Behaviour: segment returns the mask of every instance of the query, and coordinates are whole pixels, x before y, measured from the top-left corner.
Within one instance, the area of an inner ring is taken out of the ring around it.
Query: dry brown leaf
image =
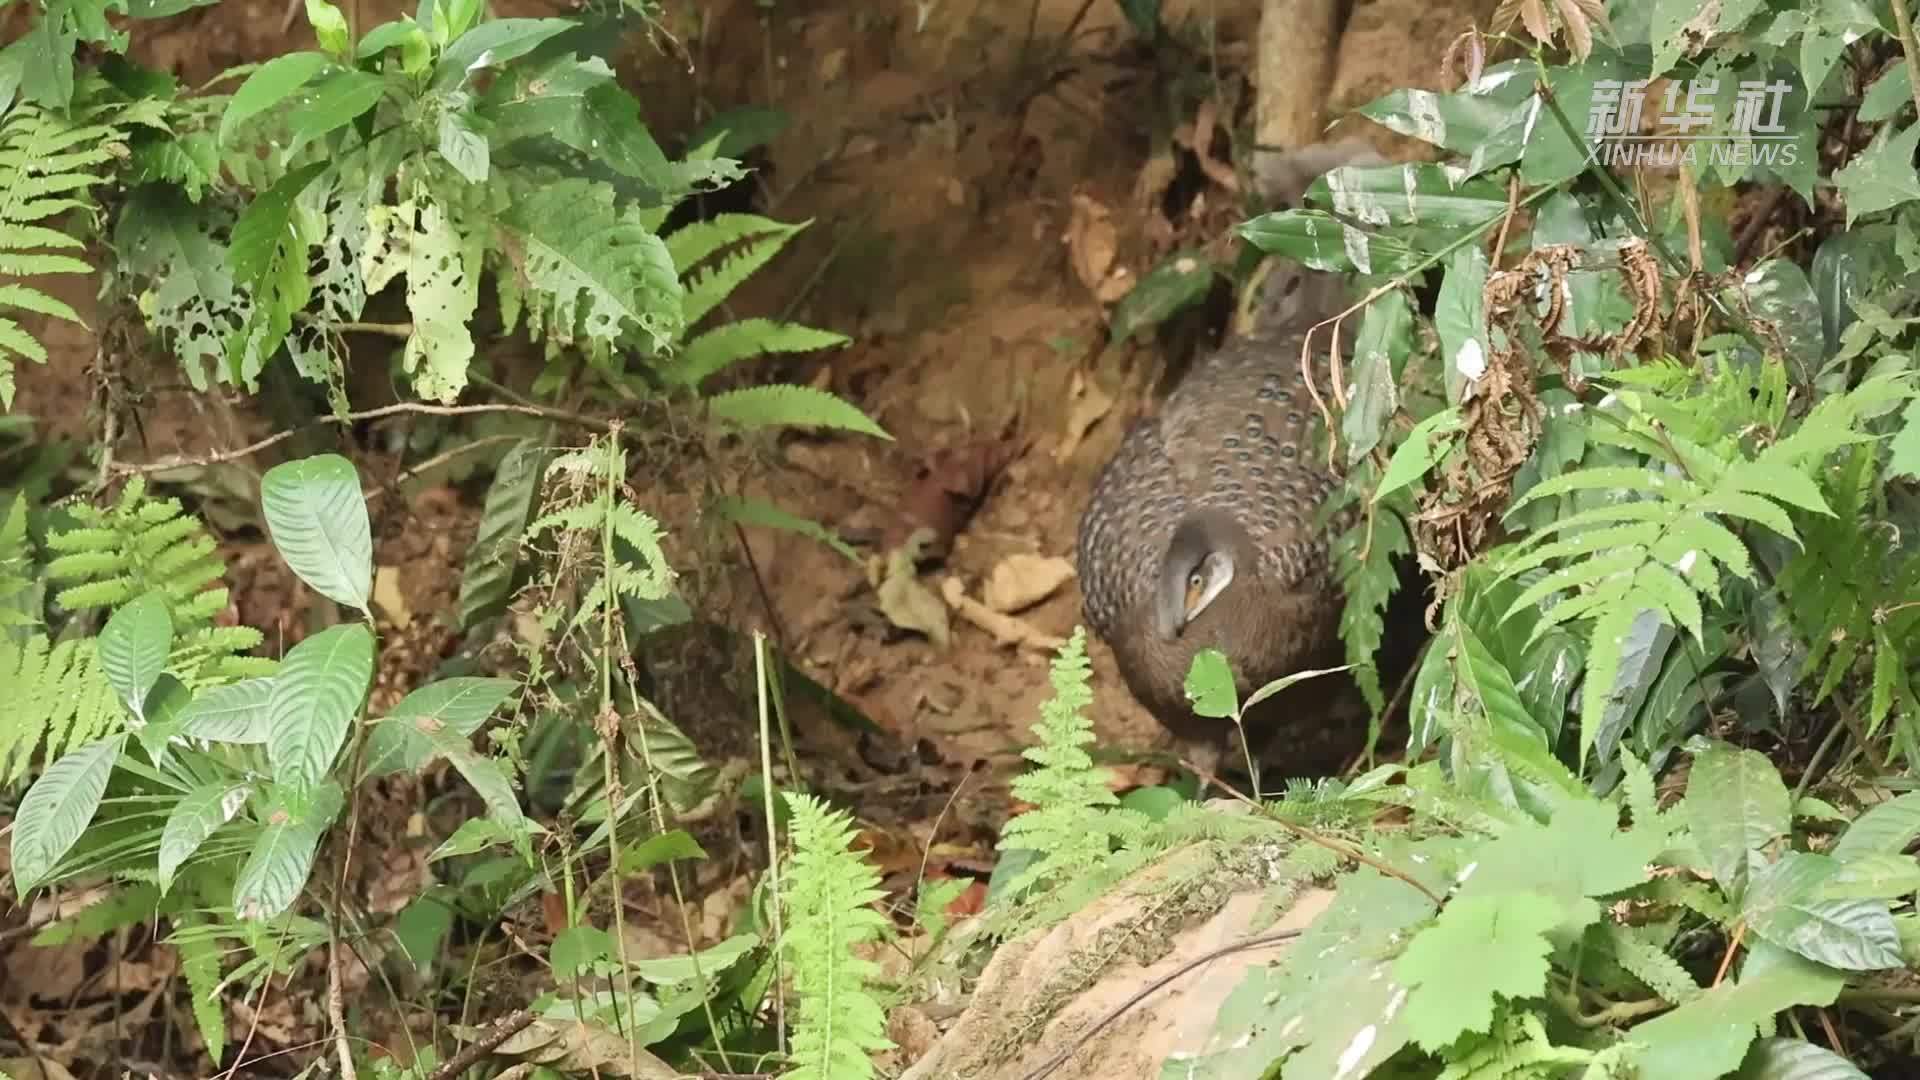
[[[924,634],[942,649],[950,643],[950,625],[946,606],[918,580],[915,567],[920,553],[928,541],[928,530],[922,529],[911,535],[906,543],[888,553],[884,573],[876,588],[878,607],[890,623],[899,628]]]
[[[993,636],[998,644],[1022,646],[1042,652],[1053,652],[1065,644],[1064,639],[1040,631],[1023,620],[996,612],[965,594],[964,586],[958,578],[949,576],[942,581],[941,591],[946,601],[963,619]]]
[[[1077,191],[1072,196],[1071,217],[1065,239],[1069,249],[1070,261],[1078,278],[1086,288],[1097,293],[1113,267],[1117,252],[1117,231],[1108,208],[1084,193]]]
[[[1081,371],[1075,371],[1070,384],[1070,402],[1062,439],[1054,454],[1056,462],[1064,464],[1078,449],[1088,430],[1111,410],[1114,401]]]
[[[1002,560],[992,569],[983,589],[983,599],[990,609],[1005,614],[1017,613],[1046,599],[1074,576],[1075,570],[1070,562],[1057,556],[1044,556],[1025,553],[1015,553]]]
[[[412,614],[406,600],[401,581],[402,569],[397,566],[378,566],[375,571],[372,595],[373,605],[379,609],[398,627],[404,628],[411,624]]]

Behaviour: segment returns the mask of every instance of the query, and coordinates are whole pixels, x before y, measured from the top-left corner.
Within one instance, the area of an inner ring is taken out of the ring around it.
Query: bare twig
[[[536,1017],[532,1011],[523,1009],[510,1014],[495,1022],[492,1030],[464,1048],[427,1076],[427,1080],[451,1080],[465,1072],[509,1039],[530,1025]]]
[[[404,402],[370,410],[316,418],[307,425],[353,423],[392,415],[411,414],[438,416],[457,416],[493,413],[511,413],[567,422],[601,433],[608,431],[608,425],[603,421],[563,410],[531,405],[489,404],[461,406],[439,406],[415,402]],[[197,456],[176,455],[151,462],[118,464],[113,467],[113,475],[119,476],[154,473],[189,467],[202,467],[246,458],[292,437],[303,428],[283,431],[238,449]]]

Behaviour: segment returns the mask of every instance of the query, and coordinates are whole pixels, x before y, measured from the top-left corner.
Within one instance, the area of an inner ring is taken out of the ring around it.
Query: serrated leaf
[[[1415,934],[1393,967],[1396,980],[1412,987],[1406,1003],[1406,1021],[1416,1042],[1430,1051],[1438,1051],[1466,1032],[1489,1032],[1498,1000],[1533,997],[1544,991],[1552,946],[1545,933],[1560,923],[1563,913],[1559,905],[1535,893],[1458,897],[1443,909],[1435,923]]]
[[[317,785],[327,776],[354,723],[371,678],[373,663],[373,636],[364,623],[336,626],[306,638],[288,651],[276,676],[268,705],[270,730],[266,745],[275,780],[296,789]]]
[[[1776,838],[1787,834],[1790,827],[1790,795],[1768,758],[1753,750],[1714,744],[1694,758],[1683,808],[1694,837],[1716,880],[1729,897],[1743,895],[1751,875],[1767,864],[1762,852]]]
[[[10,852],[12,877],[16,896],[24,897],[43,881],[79,839],[97,811],[113,768],[118,759],[127,736],[115,735],[68,752],[49,764],[21,799],[13,824]]]
[[[174,636],[173,622],[164,598],[159,592],[149,592],[117,609],[99,633],[96,650],[103,672],[121,702],[133,716],[144,720],[146,699],[166,667]]]
[[[833,394],[805,386],[778,384],[730,391],[708,399],[709,412],[714,418],[746,430],[777,426],[835,428],[869,435],[891,441],[892,437],[856,407]]]
[[[198,787],[179,799],[169,813],[161,834],[158,859],[158,883],[163,894],[168,891],[178,870],[200,845],[220,827],[231,820],[245,804],[252,791],[251,784],[218,781]]]
[[[219,142],[227,143],[232,132],[248,119],[280,103],[331,63],[321,52],[294,52],[275,57],[254,70],[233,94],[221,116]]]
[[[203,691],[195,695],[192,702],[181,714],[182,736],[214,742],[242,744],[257,744],[266,742],[270,726],[269,704],[274,680],[270,677],[248,679]]]
[[[372,546],[370,526],[356,471],[348,459],[331,453],[275,465],[262,479],[262,507],[275,548],[304,583],[330,599],[368,614],[372,580]]]
[[[243,920],[262,921],[274,918],[289,909],[308,879],[318,844],[345,802],[339,785],[327,780],[304,793],[285,793],[267,809],[264,825],[257,836],[252,851],[236,877],[232,903],[236,915]]]
[[[1776,1014],[1795,1005],[1829,1005],[1837,995],[1843,980],[1811,963],[1789,954],[1791,963],[1743,976],[1738,983],[1727,981],[1666,1014],[1632,1028],[1632,1040],[1641,1045],[1632,1056],[1641,1076],[1663,1080],[1717,1080],[1739,1066],[1762,1023],[1771,1023]]]
[[[738,361],[762,355],[812,351],[846,344],[850,340],[843,335],[790,323],[781,323],[762,318],[748,318],[730,322],[705,332],[684,344],[663,374],[677,384],[692,387]]]
[[[1219,649],[1207,648],[1195,654],[1184,683],[1184,692],[1196,715],[1215,719],[1231,717],[1239,710],[1235,682],[1227,657]]]
[[[1884,126],[1870,144],[1845,166],[1835,171],[1832,179],[1845,201],[1847,226],[1851,228],[1860,216],[1889,209],[1920,197],[1920,174],[1913,168],[1914,152],[1920,141],[1920,122],[1914,122],[1896,135],[1892,125]]]
[[[565,342],[577,334],[593,342],[611,342],[623,333],[638,331],[647,335],[656,349],[665,347],[687,324],[681,309],[685,294],[666,244],[629,210],[617,204],[612,186],[576,177],[522,195],[505,216],[506,223],[521,236],[526,249],[522,272],[527,284],[545,300],[551,332]]]

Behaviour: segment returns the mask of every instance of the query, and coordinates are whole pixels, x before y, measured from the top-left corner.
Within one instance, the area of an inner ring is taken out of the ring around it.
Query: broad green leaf
[[[1920,833],[1920,792],[1909,792],[1873,806],[1858,817],[1834,845],[1830,853],[1832,857],[1844,863],[1867,854],[1902,852]]]
[[[447,858],[472,855],[488,848],[508,842],[511,838],[509,832],[490,818],[474,817],[463,821],[453,834],[429,855],[426,861],[430,864]]]
[[[296,199],[320,173],[330,167],[330,162],[323,161],[309,164],[288,173],[270,188],[253,199],[234,226],[228,253],[228,262],[236,278],[258,291],[259,279],[268,273],[281,246],[290,239],[291,217]],[[304,253],[306,245],[296,241],[294,246]]]
[[[1717,1080],[1739,1067],[1761,1024],[1770,1024],[1778,1013],[1796,1005],[1826,1006],[1833,1002],[1844,982],[1825,969],[1790,954],[1790,962],[1759,972],[1744,972],[1737,983],[1730,980],[1708,990],[1675,1010],[1632,1028],[1632,1041],[1641,1045],[1634,1056],[1640,1076],[1662,1080]]]
[[[1355,110],[1394,131],[1468,156],[1467,175],[1471,177],[1520,159],[1531,114],[1538,108],[1531,98],[1532,72],[1523,62],[1511,61],[1485,69],[1477,83],[1452,94],[1438,94],[1419,88],[1395,90]]]
[[[1786,259],[1770,259],[1748,271],[1740,281],[1738,288],[1755,316],[1766,319],[1780,336],[1782,344],[1792,356],[1803,358],[1807,361],[1828,354],[1822,332],[1824,310],[1805,272],[1795,263]],[[1837,344],[1837,331],[1832,339]]]
[[[522,274],[541,297],[539,302],[553,333],[607,343],[635,330],[664,346],[682,331],[684,292],[665,243],[615,200],[612,187],[580,177],[551,184],[521,197],[503,218],[525,246]]]
[[[1396,449],[1371,499],[1374,503],[1421,478],[1446,456],[1452,445],[1452,436],[1461,428],[1462,417],[1457,408],[1449,407],[1433,414],[1418,423]]]
[[[305,792],[282,790],[266,810],[264,826],[257,836],[252,852],[236,878],[232,902],[236,915],[243,920],[267,921],[289,909],[308,879],[318,843],[343,806],[343,793],[338,785],[328,780]]]
[[[1920,479],[1920,396],[1909,402],[1902,414],[1900,430],[1890,442],[1891,457],[1886,470],[1891,475]]]
[[[1920,143],[1920,121],[1916,121],[1896,136],[1891,125],[1883,127],[1866,149],[1845,166],[1834,172],[1832,179],[1845,201],[1847,226],[1851,228],[1860,216],[1892,208],[1920,197],[1920,172],[1913,167],[1916,145]]]
[[[1752,932],[1763,939],[1820,964],[1853,972],[1904,967],[1898,935],[1884,900],[1820,900],[1817,893],[1838,872],[1840,864],[1829,856],[1787,851],[1778,861],[1753,872],[1740,915]]]
[[[726,392],[708,399],[709,413],[716,419],[747,430],[779,426],[837,428],[892,441],[892,437],[853,405],[830,393],[805,386],[777,384],[751,387]]]
[[[503,67],[507,62],[530,53],[548,39],[576,25],[573,20],[556,18],[542,19],[514,18],[484,23],[466,32],[448,45],[435,67],[432,85],[437,89],[445,89],[460,83],[472,69]]]
[[[340,455],[325,454],[276,465],[262,478],[262,507],[273,543],[285,562],[311,588],[336,602],[367,612],[372,580],[372,547],[370,526],[355,467]]]
[[[1293,259],[1315,270],[1383,275],[1412,271],[1426,259],[1425,251],[1416,251],[1406,239],[1389,232],[1376,233],[1349,226],[1326,211],[1291,209],[1258,215],[1236,227],[1236,233],[1261,251]]]
[[[266,742],[270,728],[269,704],[274,680],[269,677],[249,679],[201,691],[181,714],[183,736],[220,743],[257,744]]]
[[[693,188],[695,178],[685,166],[670,163],[641,118],[637,100],[619,84],[612,69],[601,58],[562,55],[531,67],[520,65],[502,74],[482,98],[477,112],[491,124],[487,136],[496,152],[525,139],[552,139],[589,157],[644,187],[648,198],[670,202]],[[721,169],[723,178],[734,178],[734,168]]]
[[[251,784],[217,781],[197,787],[178,801],[169,813],[161,834],[158,861],[159,886],[163,894],[169,890],[178,870],[210,835],[234,817],[245,804],[253,790]]]
[[[1876,78],[1863,97],[1857,115],[1859,122],[1872,123],[1887,120],[1895,116],[1913,101],[1910,71],[1904,63],[1890,64],[1880,77]]]
[[[441,113],[437,148],[440,155],[469,183],[480,184],[487,180],[490,170],[490,153],[487,139],[472,128],[464,114],[451,108]]]
[[[1110,339],[1117,342],[1126,341],[1142,330],[1152,328],[1202,300],[1210,290],[1213,282],[1213,267],[1202,251],[1195,250],[1173,252],[1137,281],[1134,286],[1114,307],[1110,324]]]
[[[1443,166],[1431,164],[1397,164],[1381,166],[1345,166],[1331,170],[1308,189],[1308,197],[1316,203],[1330,203],[1333,213],[1379,227],[1415,227],[1444,235],[1479,227],[1507,213],[1507,196],[1503,185],[1489,180],[1455,181]]]
[[[411,692],[368,732],[366,767],[368,776],[421,768],[435,753],[435,736],[446,730],[463,740],[477,731],[519,684],[510,679],[466,677],[455,677],[436,682]]]
[[[330,64],[328,57],[321,52],[296,52],[278,56],[255,69],[230,98],[221,119],[219,139],[223,145],[229,141],[232,132],[247,120],[282,102]]]
[[[145,721],[145,700],[165,669],[173,643],[174,627],[165,599],[159,592],[149,592],[115,610],[100,632],[96,647],[102,670],[119,699],[132,715]]]
[[[1449,404],[1457,405],[1473,395],[1480,379],[1485,376],[1492,351],[1484,310],[1483,293],[1489,271],[1488,259],[1478,246],[1461,249],[1449,259],[1437,303],[1434,321],[1444,365],[1443,376]]]
[[[14,893],[23,898],[45,879],[79,839],[97,811],[111,773],[127,737],[118,735],[101,739],[64,754],[47,766],[21,799],[13,822],[10,854]]]
[[[364,623],[335,626],[305,639],[288,651],[275,678],[268,706],[270,728],[266,745],[275,781],[296,790],[317,785],[325,780],[359,713],[371,677],[373,665],[373,636]]]
[[[1870,1080],[1867,1074],[1833,1051],[1798,1039],[1776,1038],[1760,1038],[1752,1046],[1733,1080]]]
[[[354,121],[377,104],[385,93],[386,83],[382,76],[354,69],[347,69],[335,73],[319,84],[302,104],[293,110],[289,118],[289,126],[295,138],[317,138]]]
[[[1817,900],[1894,900],[1920,892],[1920,858],[1903,854],[1870,852],[1856,854],[1847,861],[1839,863],[1838,869],[1817,889]]]
[[[685,860],[704,860],[710,856],[691,835],[683,830],[674,829],[650,837],[638,844],[621,849],[619,866],[622,873],[640,873],[669,862]]]
[[[1790,830],[1790,795],[1770,761],[1757,751],[1715,743],[1694,758],[1683,808],[1693,835],[1716,880],[1729,897],[1738,898],[1745,892],[1750,878],[1766,865],[1764,849]]]
[[[525,848],[530,834],[511,782],[496,760],[472,751],[464,737],[459,737],[449,730],[442,730],[432,738],[435,746],[481,797],[491,819],[506,830],[516,845]]]

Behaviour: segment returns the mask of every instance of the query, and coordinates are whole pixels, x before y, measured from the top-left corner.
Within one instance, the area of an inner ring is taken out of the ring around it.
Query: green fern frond
[[[67,750],[92,741],[117,728],[124,716],[113,691],[97,664],[93,639],[69,639],[54,644],[44,635],[36,635],[21,643],[0,636],[0,686],[7,687],[7,706],[0,713],[0,789],[23,778],[37,751],[44,747],[46,760],[57,758]]]
[[[811,795],[787,792],[794,852],[788,871],[785,902],[790,930],[783,939],[798,1005],[791,1041],[791,1057],[797,1067],[786,1076],[800,1080],[862,1080],[875,1074],[870,1054],[891,1048],[883,1007],[869,987],[880,968],[858,948],[881,937],[889,924],[872,905],[885,896],[878,874],[866,860],[849,849],[856,835],[849,814],[831,811]]]
[[[203,935],[183,935],[176,933],[170,940],[180,951],[181,968],[187,982],[194,1019],[204,1041],[209,1059],[218,1062],[224,1057],[226,1034],[224,1009],[219,993],[222,951],[214,938]],[[187,912],[176,916],[176,922],[183,925],[204,925],[209,921],[199,913]]]
[[[891,436],[855,406],[830,393],[809,387],[786,384],[776,384],[733,390],[707,399],[710,415],[746,431],[770,427],[824,427],[851,431],[892,441]]]
[[[667,247],[687,286],[682,312],[685,327],[694,327],[749,277],[781,251],[793,236],[812,222],[784,223],[754,214],[721,214],[711,219],[684,226],[666,239]],[[720,260],[718,264],[696,272],[693,268],[720,250],[750,238],[756,238]]]
[[[48,352],[10,313],[23,312],[85,325],[72,306],[29,286],[4,278],[91,273],[91,267],[83,260],[64,253],[85,247],[82,241],[46,224],[60,214],[93,208],[85,195],[108,179],[105,168],[126,153],[114,106],[78,104],[64,116],[27,101],[17,101],[0,115],[0,407],[10,411],[15,391],[14,364],[16,356],[45,364]],[[75,102],[85,102],[89,88],[81,88]]]
[[[732,322],[705,332],[682,346],[678,355],[664,374],[676,384],[693,387],[737,361],[765,354],[805,352],[844,345],[850,340],[843,335],[800,325],[759,318],[750,318]]]
[[[217,584],[226,571],[215,544],[196,517],[184,514],[178,499],[149,499],[144,478],[134,477],[112,506],[103,508],[77,502],[70,507],[77,527],[50,533],[47,547],[60,554],[47,566],[47,577],[54,582],[72,582],[55,596],[59,606],[77,612],[120,605],[153,591],[165,598],[176,630],[175,649],[169,665],[190,686],[259,674],[272,668],[272,662],[240,655],[258,645],[263,637],[251,627],[215,627],[214,620],[227,605],[228,591]]]

